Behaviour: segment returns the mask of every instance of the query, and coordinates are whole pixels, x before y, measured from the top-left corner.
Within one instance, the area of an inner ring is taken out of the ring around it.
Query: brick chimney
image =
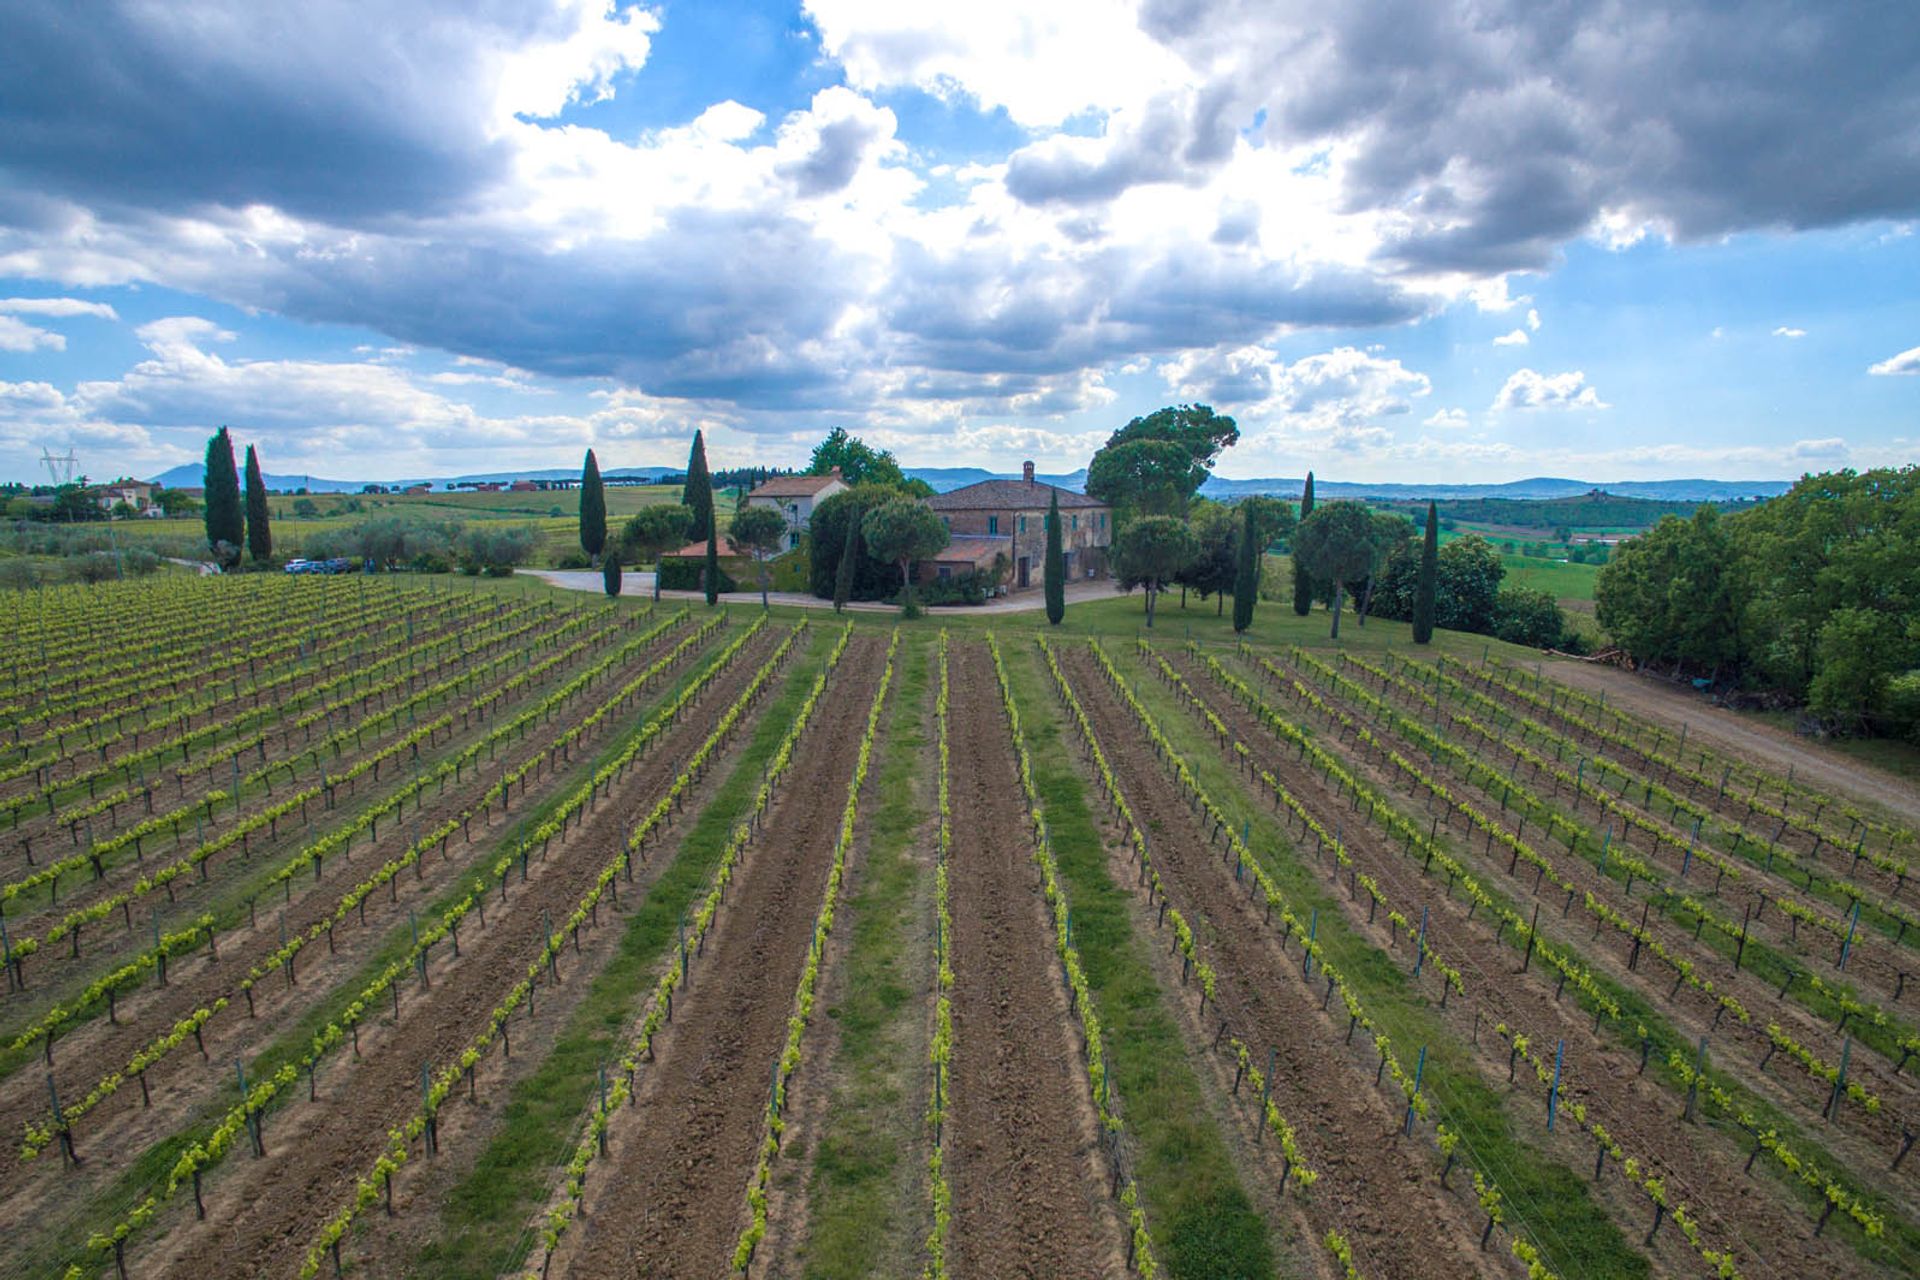
[[[1029,460],[1023,463],[1023,477],[1025,482],[1030,485],[1035,484],[1035,465],[1033,461]]]

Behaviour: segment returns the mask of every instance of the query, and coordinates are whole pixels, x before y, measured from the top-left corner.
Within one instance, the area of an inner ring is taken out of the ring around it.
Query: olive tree
[[[770,561],[780,553],[787,530],[786,518],[775,508],[768,506],[745,506],[736,511],[730,522],[728,535],[735,549],[749,555],[755,563],[761,589],[764,609],[769,606]]]
[[[1143,586],[1146,592],[1145,603],[1148,627],[1152,627],[1157,594],[1194,558],[1195,538],[1185,522],[1169,516],[1147,516],[1134,521],[1120,532],[1113,545],[1113,553],[1123,584]]]

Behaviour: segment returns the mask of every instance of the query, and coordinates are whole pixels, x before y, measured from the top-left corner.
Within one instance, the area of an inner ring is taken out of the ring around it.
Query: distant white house
[[[745,499],[746,505],[771,507],[781,512],[787,521],[788,531],[786,543],[788,549],[797,548],[816,505],[835,494],[848,489],[837,467],[826,475],[777,477],[762,484],[749,493]]]

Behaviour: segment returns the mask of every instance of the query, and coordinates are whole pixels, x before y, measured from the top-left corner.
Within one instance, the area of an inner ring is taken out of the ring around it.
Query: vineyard
[[[473,582],[253,575],[59,588],[23,596],[0,657],[0,1151],[5,1277],[324,1276],[1873,1277],[1920,1269],[1920,851],[1910,820],[1756,763],[1716,736],[1647,721],[1503,646],[1327,648],[1113,631],[915,622],[537,594]]]

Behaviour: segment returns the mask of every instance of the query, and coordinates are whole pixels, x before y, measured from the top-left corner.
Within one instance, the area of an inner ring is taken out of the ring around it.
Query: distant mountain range
[[[579,479],[579,469],[550,469],[469,474],[452,477],[415,477],[375,481],[355,480],[337,480],[314,476],[263,473],[262,479],[268,489],[285,492],[305,487],[310,493],[359,493],[367,484],[376,483],[389,487],[426,483],[440,489],[451,483],[508,483],[518,479],[537,480]],[[151,478],[149,482],[166,487],[201,487],[204,481],[204,463],[181,464]],[[665,475],[680,475],[680,469],[670,467],[615,468],[603,473],[604,478],[626,478],[653,480]]]
[[[1597,489],[1616,496],[1698,502],[1771,497],[1788,491],[1792,481],[1725,481],[1706,479],[1598,482],[1543,477],[1496,484],[1401,484],[1378,482],[1344,482],[1315,478],[1316,498],[1367,498],[1409,500],[1458,500],[1495,498],[1537,500],[1576,497]],[[1252,495],[1298,498],[1304,489],[1304,478],[1265,478],[1236,480],[1213,476],[1200,487],[1202,496],[1223,500]],[[907,476],[924,480],[939,493],[989,479],[1019,479],[1018,475],[991,472],[977,468],[906,468]],[[1084,490],[1086,470],[1066,474],[1036,475],[1036,479],[1078,492]]]
[[[1687,502],[1725,501],[1776,496],[1789,490],[1792,482],[1771,480],[1727,481],[1708,479],[1596,482],[1560,478],[1540,477],[1496,484],[1407,484],[1340,481],[1316,478],[1316,497],[1421,500],[1511,499],[1540,500],[1580,496],[1597,488],[1615,496]],[[1298,497],[1304,488],[1304,478],[1230,479],[1215,476],[1202,485],[1201,495],[1224,500],[1251,495]],[[453,477],[420,477],[376,482],[391,486],[426,482],[439,489],[450,483],[504,483],[519,479],[540,480],[578,479],[577,468],[467,474]],[[974,467],[904,468],[909,477],[922,479],[939,493],[991,479],[1019,479],[1019,473],[1000,473]],[[285,492],[302,487],[313,493],[359,492],[369,481],[344,481],[311,476],[267,474],[262,477],[269,488]],[[202,463],[179,465],[151,479],[165,487],[197,487],[203,483]],[[680,475],[678,467],[617,468],[604,473],[607,478],[656,479],[664,475]],[[1038,474],[1035,479],[1077,492],[1085,491],[1086,469],[1070,473]]]

